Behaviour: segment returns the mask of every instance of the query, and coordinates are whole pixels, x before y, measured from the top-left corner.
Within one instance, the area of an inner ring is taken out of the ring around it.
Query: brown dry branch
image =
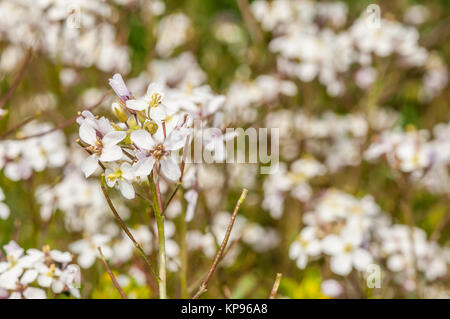
[[[205,292],[206,292],[208,283],[212,276],[220,260],[228,242],[236,217],[240,207],[247,196],[248,190],[244,188],[240,197],[236,205],[230,220],[225,236],[219,249],[217,253],[213,263],[204,280],[197,292],[193,297],[193,299],[198,299],[199,296]]]
[[[0,109],[2,109],[7,102],[11,97],[15,90],[18,86],[25,72],[26,68],[31,60],[33,54],[31,49],[29,49],[22,65],[11,86],[4,96],[1,98],[0,103]]]
[[[271,291],[269,298],[271,299],[275,299],[279,286],[281,281],[282,273],[277,273],[276,278]]]
[[[72,117],[64,121],[58,125],[53,128],[46,131],[26,136],[22,136],[14,138],[12,139],[17,140],[24,140],[43,136],[51,133],[65,128],[69,126],[74,123],[79,116],[80,112],[86,111],[90,111],[94,109],[100,105],[112,92],[112,90],[108,90],[100,99],[98,102],[82,110]]]
[[[100,254],[102,260],[114,286],[115,286],[122,298],[123,299],[128,299],[127,297],[121,288],[116,279],[107,262],[102,252],[101,247],[97,247],[98,250]]]

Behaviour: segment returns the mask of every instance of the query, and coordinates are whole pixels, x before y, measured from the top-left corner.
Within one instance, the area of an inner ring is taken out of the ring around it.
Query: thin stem
[[[7,102],[11,97],[18,85],[19,85],[22,78],[25,72],[26,68],[31,60],[32,56],[32,51],[33,50],[29,49],[26,56],[24,61],[13,83],[9,89],[3,97],[1,98],[0,103],[0,109],[2,109]]]
[[[208,283],[212,276],[219,262],[227,244],[238,212],[240,207],[247,196],[248,190],[244,188],[240,197],[236,205],[230,220],[225,236],[219,249],[217,253],[213,263],[197,293],[193,297],[193,299],[198,299],[198,297],[206,291]]]
[[[19,137],[13,139],[17,140],[24,140],[43,136],[51,133],[65,128],[69,126],[74,123],[79,116],[80,111],[79,113],[70,118],[64,121],[58,125],[46,131],[26,136]],[[112,92],[112,90],[109,90],[104,94],[98,102],[82,110],[81,112],[86,111],[90,111],[92,110],[101,104]]]
[[[277,273],[276,278],[271,291],[269,298],[271,299],[275,299],[280,283],[282,275],[282,273]]]
[[[183,299],[188,298],[187,283],[187,267],[188,263],[187,256],[187,249],[186,236],[187,230],[186,215],[186,211],[187,207],[186,202],[184,198],[184,192],[181,188],[180,193],[182,207],[180,219],[180,229],[179,233],[180,239],[180,256],[181,264],[180,275],[181,295]]]
[[[35,113],[35,115],[29,117],[15,126],[10,129],[4,133],[0,136],[0,140],[2,140],[9,136],[24,126],[40,116],[41,112],[39,111]]]
[[[101,179],[101,187],[106,200],[110,208],[118,222],[120,226],[133,243],[138,251],[144,259],[149,267],[151,272],[151,273],[158,283],[159,281],[160,283],[160,279],[157,275],[153,268],[153,266],[151,262],[148,258],[141,246],[135,239],[121,218],[114,206],[107,192],[106,187],[106,183],[104,174],[102,174]]]
[[[106,260],[104,256],[100,247],[97,247],[98,250],[100,254],[102,260],[114,286],[115,286],[122,298],[123,299],[128,299],[127,297],[118,283]]]
[[[250,4],[249,6],[248,0],[237,0],[237,3],[240,11],[244,20],[244,22],[253,40],[254,41],[260,44],[263,40],[263,36],[255,21],[250,9]]]
[[[166,258],[165,245],[164,222],[164,216],[161,214],[162,210],[160,195],[160,193],[158,197],[159,187],[158,168],[156,164],[154,168],[154,173],[157,180],[156,187],[154,180],[150,174],[148,178],[153,199],[153,203],[158,234],[159,256],[159,276],[161,280],[158,283],[159,287],[160,299],[167,299],[166,288]]]

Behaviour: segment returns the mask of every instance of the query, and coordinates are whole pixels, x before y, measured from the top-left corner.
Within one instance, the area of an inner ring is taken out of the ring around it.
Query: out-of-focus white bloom
[[[23,179],[28,179],[31,175],[33,171],[41,172],[46,168],[55,168],[64,165],[68,156],[68,152],[65,140],[64,134],[58,130],[49,134],[33,138],[22,140],[6,140],[0,143],[0,168],[4,168],[5,175],[11,180],[16,181]],[[21,136],[29,136],[50,131],[54,127],[46,123],[38,123],[32,122],[25,126],[19,134]]]
[[[336,280],[330,279],[326,279],[328,280],[324,280],[321,284],[321,290],[323,294],[327,296],[332,298],[339,297],[344,291],[343,287]]]
[[[69,253],[56,250],[52,250],[46,245],[42,251],[35,249],[29,249],[25,252],[16,242],[12,241],[3,247],[6,254],[6,260],[0,259],[0,289],[4,289],[11,299],[23,298],[30,299],[46,299],[46,288],[51,288],[54,294],[58,294],[69,290],[74,296],[79,297],[79,293],[77,288],[73,286],[73,282],[68,282],[63,275],[74,264],[70,264],[73,256]]]
[[[313,256],[318,256],[321,252],[322,247],[320,242],[316,236],[316,231],[314,227],[305,227],[301,232],[298,237],[291,245],[289,249],[289,258],[296,260],[297,267],[303,270],[306,266],[308,261],[308,256],[315,257]]]
[[[112,250],[108,245],[110,241],[110,236],[103,234],[96,234],[86,238],[78,240],[72,243],[69,248],[74,253],[78,254],[78,263],[81,267],[86,268],[91,267],[94,263],[97,257],[99,257],[97,247],[101,247],[103,254],[107,260],[112,256]]]
[[[114,26],[106,21],[115,19],[115,12],[114,7],[104,1],[96,0],[80,0],[76,1],[64,0],[35,2],[31,1],[13,0],[0,3],[0,24],[1,38],[15,44],[30,48],[42,52],[51,58],[69,65],[81,67],[88,67],[95,66],[106,73],[116,70],[128,73],[130,66],[127,47],[118,43]]]
[[[6,219],[8,218],[10,214],[10,210],[9,207],[2,201],[5,199],[5,195],[2,189],[0,187],[0,219]]]
[[[373,28],[369,26],[364,16],[356,20],[347,30],[335,31],[336,27],[340,27],[345,24],[347,17],[347,6],[341,2],[327,3],[297,0],[278,0],[269,2],[262,0],[252,2],[252,11],[255,17],[262,25],[263,29],[272,32],[272,39],[269,45],[269,49],[278,55],[277,60],[277,66],[279,71],[291,77],[296,77],[305,82],[309,82],[317,78],[327,89],[328,95],[335,96],[344,94],[345,86],[340,75],[351,72],[353,64],[359,64],[366,68],[370,67],[372,53],[383,58],[393,54],[398,54],[404,66],[422,66],[427,58],[427,51],[418,44],[418,33],[415,28],[402,25],[401,23],[384,19],[380,20],[380,28]],[[365,89],[375,76],[366,70],[365,74],[360,72],[356,75],[358,85]]]
[[[359,229],[345,229],[341,231],[342,235],[341,237],[334,235],[329,235],[323,239],[322,243],[323,249],[326,254],[331,255],[330,266],[332,271],[336,274],[343,276],[348,275],[351,271],[353,267],[360,271],[364,271],[368,265],[372,262],[372,257],[369,252],[365,249],[360,248],[362,243],[362,235],[359,231]]]
[[[191,23],[189,18],[185,15],[181,13],[176,13],[164,17],[160,22],[158,27],[157,34],[157,39],[156,50],[159,55],[164,57],[168,57],[172,54],[173,50],[182,45],[188,40],[191,27]]]
[[[423,24],[429,17],[430,13],[429,9],[426,6],[422,5],[414,5],[406,9],[404,16],[405,23],[406,22],[411,24],[418,25]]]

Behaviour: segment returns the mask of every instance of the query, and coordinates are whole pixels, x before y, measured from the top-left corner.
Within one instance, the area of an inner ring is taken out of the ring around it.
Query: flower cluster
[[[55,168],[63,166],[66,162],[68,155],[68,151],[64,134],[58,130],[39,137],[39,134],[48,132],[53,129],[53,125],[46,123],[39,123],[33,122],[26,125],[22,130],[18,136],[19,140],[5,140],[0,142],[0,169],[4,169],[4,173],[7,178],[14,181],[29,179],[33,172],[40,172],[47,168]],[[36,137],[20,140],[21,136],[27,137],[37,135]]]
[[[24,47],[39,51],[52,58],[57,58],[65,64],[81,67],[88,67],[95,66],[106,73],[115,70],[128,73],[130,66],[127,47],[117,43],[115,26],[107,20],[114,21],[116,16],[115,8],[103,1],[82,0],[74,1],[67,0],[49,1],[12,0],[0,2],[0,40],[7,40],[15,50]]]
[[[321,3],[299,0],[278,0],[271,2],[261,0],[252,3],[252,10],[257,20],[261,22],[264,29],[272,32],[273,38],[269,46],[270,50],[278,54],[278,68],[280,72],[299,79],[305,82],[309,82],[317,78],[327,89],[328,94],[335,96],[343,94],[346,89],[343,79],[354,69],[354,64],[358,65],[358,71],[354,74],[356,83],[360,88],[367,89],[377,78],[377,73],[373,65],[376,57],[384,58],[391,55],[397,54],[403,67],[420,67],[426,63],[428,56],[427,50],[419,46],[418,41],[419,36],[416,29],[388,19],[380,18],[379,25],[371,21],[371,17],[364,14],[346,29],[338,31],[333,29],[345,27],[347,19],[347,7],[342,3]]]
[[[289,253],[290,257],[296,261],[298,267],[304,269],[309,262],[324,256],[329,256],[329,267],[334,274],[341,276],[347,276],[353,269],[365,274],[370,264],[383,265],[390,271],[394,273],[394,281],[408,292],[416,288],[418,271],[424,274],[424,280],[434,281],[447,275],[449,261],[444,252],[445,248],[441,248],[436,242],[427,240],[425,232],[420,228],[399,224],[393,224],[388,214],[382,211],[371,196],[366,196],[360,199],[338,190],[329,190],[316,201],[313,210],[305,213],[303,217],[304,227],[296,239],[291,245]]]
[[[57,250],[52,250],[46,245],[42,250],[34,249],[29,249],[25,252],[15,241],[10,241],[7,245],[3,246],[5,257],[0,259],[0,297],[14,299],[46,299],[47,295],[50,291],[54,294],[59,294],[68,292],[79,299],[80,295],[78,287],[80,283],[80,274],[75,264],[71,264],[72,256],[69,252],[64,252]]]

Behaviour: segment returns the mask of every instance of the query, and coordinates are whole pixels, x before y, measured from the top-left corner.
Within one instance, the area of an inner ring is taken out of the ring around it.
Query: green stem
[[[186,235],[187,229],[186,216],[186,212],[187,206],[184,197],[184,192],[182,188],[180,188],[180,194],[181,198],[182,208],[180,219],[180,252],[181,266],[180,277],[181,291],[181,295],[183,299],[188,299],[187,282],[187,252]]]
[[[159,252],[159,275],[160,281],[158,282],[160,297],[160,299],[167,299],[166,288],[166,258],[165,245],[164,222],[164,216],[161,216],[162,208],[158,199],[157,189],[153,179],[150,175],[148,178],[152,194],[155,217],[157,225],[158,236]],[[157,168],[155,165],[154,172],[157,178]],[[157,179],[157,184],[159,181]]]

